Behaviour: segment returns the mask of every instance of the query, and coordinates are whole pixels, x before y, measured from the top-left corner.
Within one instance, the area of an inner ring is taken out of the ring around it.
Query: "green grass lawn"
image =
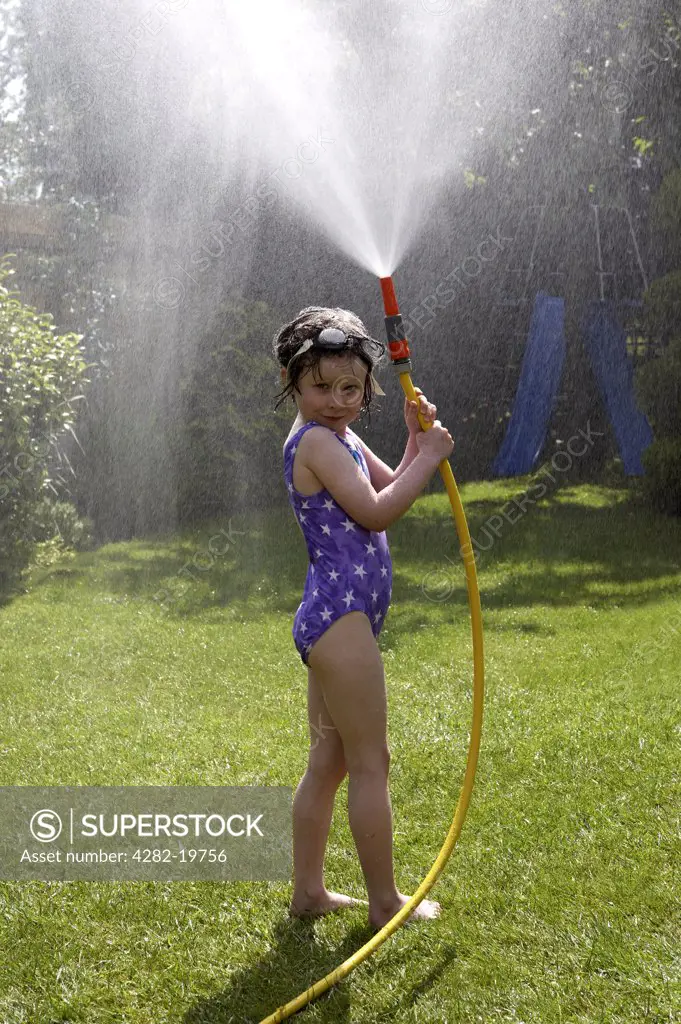
[[[681,521],[655,515],[619,489],[564,487],[501,529],[479,564],[487,662],[485,715],[475,791],[461,837],[431,895],[444,906],[439,920],[400,930],[350,976],[293,1019],[330,1022],[533,1022],[681,1022],[681,589]],[[232,518],[229,545],[226,522],[194,535],[108,545],[32,572],[29,592],[0,607],[0,785],[238,785],[297,786],[307,759],[306,672],[292,642],[291,625],[302,591],[308,556],[288,506],[262,517]],[[289,882],[0,882],[0,1023],[5,1024],[132,1024],[257,1022],[342,962],[369,938],[365,907],[311,923],[288,922]],[[379,640],[386,667],[397,884],[411,893],[432,865],[450,825],[463,777],[472,704],[472,650],[466,593],[446,494],[426,494],[388,534],[393,561],[393,602]],[[330,888],[366,897],[347,817],[347,780],[339,791],[328,849],[326,881]],[[462,487],[471,534],[488,546],[485,522],[528,483],[518,480]]]

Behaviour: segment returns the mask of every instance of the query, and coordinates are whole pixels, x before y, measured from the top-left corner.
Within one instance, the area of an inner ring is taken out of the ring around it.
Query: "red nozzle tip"
[[[379,278],[383,299],[386,316],[393,316],[398,314],[399,310],[391,276],[387,277]]]

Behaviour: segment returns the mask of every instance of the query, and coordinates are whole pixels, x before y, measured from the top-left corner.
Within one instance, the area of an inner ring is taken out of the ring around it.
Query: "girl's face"
[[[357,357],[333,355],[322,357],[314,377],[310,369],[298,381],[298,390],[293,392],[300,415],[304,421],[315,420],[339,432],[356,419],[361,408],[368,369],[363,361]],[[284,384],[287,378],[286,369],[281,367],[281,379]]]

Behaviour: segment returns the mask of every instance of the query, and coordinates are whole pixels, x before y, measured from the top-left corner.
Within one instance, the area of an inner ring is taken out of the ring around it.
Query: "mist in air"
[[[499,4],[493,0],[415,0],[366,4],[352,0],[321,5],[301,0],[262,0],[257,4],[161,0],[152,7],[141,0],[103,4],[83,18],[80,6],[26,0],[28,29],[47,32],[48,56],[33,69],[33,91],[60,92],[76,131],[61,123],[62,159],[84,188],[108,193],[107,243],[107,268],[114,283],[101,322],[87,340],[101,344],[97,332],[107,334],[115,368],[98,392],[99,433],[105,433],[109,457],[104,490],[91,509],[113,536],[177,525],[182,472],[172,437],[179,416],[190,417],[213,364],[199,362],[199,342],[207,335],[236,339],[244,332],[236,296],[248,295],[261,319],[259,357],[271,367],[271,394],[257,395],[264,417],[280,384],[270,349],[273,330],[307,304],[335,305],[356,310],[374,336],[384,337],[378,277],[394,273],[404,313],[449,271],[457,243],[456,216],[478,217],[477,243],[501,229],[486,217],[483,197],[469,187],[480,157],[505,138],[521,139],[543,129],[542,94],[565,87],[560,20],[550,3]],[[222,426],[206,442],[209,460],[234,460],[234,474],[254,479],[274,469],[231,452]],[[419,353],[424,371],[449,361],[457,375],[457,338],[435,335]],[[103,151],[83,145],[90,124],[105,139]],[[236,365],[227,386],[245,384]]]

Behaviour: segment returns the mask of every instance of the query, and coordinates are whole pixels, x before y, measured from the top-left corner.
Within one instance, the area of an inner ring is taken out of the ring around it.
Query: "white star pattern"
[[[294,456],[299,445],[299,438],[295,444],[286,450],[285,469],[290,502],[309,549],[309,582],[294,629],[294,639],[305,663],[315,641],[338,617],[355,609],[364,611],[368,616],[374,635],[378,636],[392,596],[390,555],[384,533],[368,530],[355,520],[335,501],[326,489],[318,499],[316,495],[305,496],[296,491],[292,478]],[[360,464],[365,475],[369,475],[362,452],[358,460],[354,441],[338,438]]]

